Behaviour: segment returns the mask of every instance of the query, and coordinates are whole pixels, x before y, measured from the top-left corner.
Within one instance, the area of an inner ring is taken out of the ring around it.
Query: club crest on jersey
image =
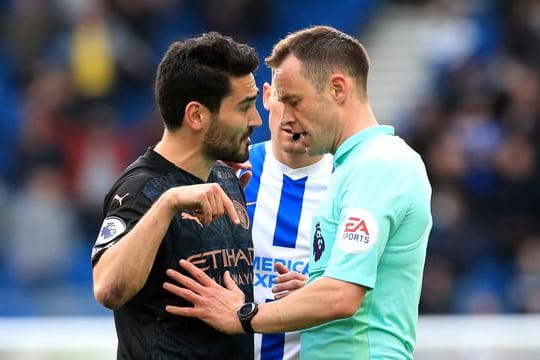
[[[315,229],[313,241],[313,252],[314,260],[317,261],[320,259],[325,249],[325,243],[320,226],[320,223],[317,223]]]
[[[249,218],[247,212],[245,208],[241,203],[236,200],[233,200],[233,204],[236,211],[238,215],[240,221],[240,225],[245,229],[249,229]]]
[[[106,244],[110,242],[119,236],[124,233],[127,227],[123,220],[117,217],[108,217],[104,219],[100,232],[96,241],[96,245],[101,245]]]
[[[344,252],[353,253],[363,253],[369,251],[377,241],[379,229],[377,221],[373,214],[365,209],[356,208],[358,209],[349,209],[344,221],[340,225],[338,233],[339,245]]]

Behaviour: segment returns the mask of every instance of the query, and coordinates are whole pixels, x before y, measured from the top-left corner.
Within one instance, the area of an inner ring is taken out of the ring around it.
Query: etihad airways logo
[[[251,266],[253,265],[253,248],[249,248],[245,249],[220,249],[212,250],[192,255],[186,259],[188,261],[197,266],[204,271],[213,270],[221,268],[233,267],[237,267],[243,264]]]
[[[205,272],[217,282],[221,285],[223,282],[221,273],[224,268],[230,271],[231,276],[237,285],[249,285],[253,284],[253,271],[247,272],[240,270],[250,268],[253,264],[253,248],[245,249],[217,249],[191,255],[186,260],[198,267]]]

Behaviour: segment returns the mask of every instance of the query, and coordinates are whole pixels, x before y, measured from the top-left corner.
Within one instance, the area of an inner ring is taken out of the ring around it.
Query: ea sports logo
[[[340,248],[344,251],[350,253],[363,253],[369,251],[374,245],[377,240],[378,232],[378,224],[374,215],[365,209],[349,209],[345,218],[341,225],[338,234]]]

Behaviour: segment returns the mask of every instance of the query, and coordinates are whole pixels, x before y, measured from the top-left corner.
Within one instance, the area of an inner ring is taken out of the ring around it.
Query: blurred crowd
[[[270,76],[263,62],[275,41],[289,32],[313,23],[327,23],[356,34],[370,17],[375,0],[342,1],[331,8],[322,0],[292,2],[259,0],[0,0],[0,295],[0,315],[71,315],[98,314],[105,311],[93,301],[91,277],[90,253],[101,224],[103,197],[120,172],[150,145],[158,141],[162,131],[162,123],[154,105],[153,82],[157,64],[171,42],[215,29],[257,48],[262,61],[256,76],[259,85]],[[268,139],[268,130],[265,125],[254,134],[253,141]]]
[[[433,76],[432,86],[418,102],[416,110],[403,121],[402,132],[412,145],[425,158],[433,188],[434,229],[430,240],[421,305],[422,313],[540,313],[540,136],[540,2],[535,0],[510,1],[437,1],[429,5],[433,26],[426,38],[425,51]]]
[[[331,7],[325,1],[207,0],[0,0],[0,241],[0,315],[96,314],[103,310],[94,303],[91,293],[90,250],[100,226],[103,195],[124,167],[162,134],[161,122],[154,106],[152,82],[158,61],[170,42],[205,31],[217,30],[255,46],[264,59],[274,42],[291,30],[317,23],[333,25],[360,37],[386,2],[351,0],[333,3]],[[425,51],[433,86],[418,100],[413,112],[396,119],[397,130],[425,159],[433,186],[434,230],[430,240],[421,305],[421,313],[475,313],[540,312],[540,185],[539,181],[540,61],[540,1],[533,0],[465,1],[436,0],[418,1],[433,19],[433,29],[426,34]],[[263,63],[256,76],[259,87],[269,76]],[[268,139],[266,126],[255,131],[254,141]]]

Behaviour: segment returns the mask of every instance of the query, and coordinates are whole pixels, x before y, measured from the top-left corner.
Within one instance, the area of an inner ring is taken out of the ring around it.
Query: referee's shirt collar
[[[388,125],[377,125],[366,128],[357,133],[350,137],[341,144],[336,151],[334,155],[334,163],[336,168],[345,161],[349,152],[358,145],[367,140],[375,136],[382,135],[395,135],[395,131],[393,127]]]

